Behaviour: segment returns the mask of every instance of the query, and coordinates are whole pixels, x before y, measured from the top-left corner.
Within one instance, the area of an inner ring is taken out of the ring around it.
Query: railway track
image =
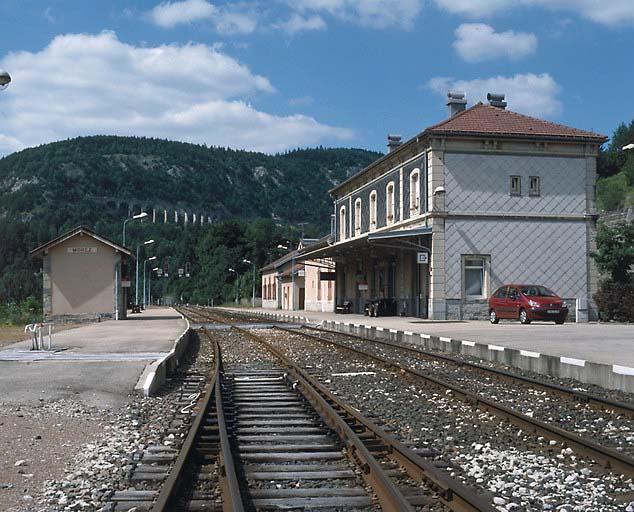
[[[323,338],[341,340],[349,339],[372,344],[392,350],[396,350],[418,358],[436,362],[499,381],[503,381],[511,384],[538,389],[560,396],[567,400],[589,405],[599,410],[614,412],[626,415],[634,418],[634,404],[627,403],[593,395],[589,393],[521,375],[496,368],[482,365],[440,353],[423,350],[419,348],[396,343],[391,341],[365,337],[353,334],[335,331],[309,326],[302,326],[301,331],[316,333]]]
[[[400,442],[336,397],[306,371],[292,362],[286,355],[257,335],[234,326],[232,332],[256,346],[254,352],[262,357],[265,351],[274,362],[267,368],[242,365],[223,371],[222,355],[216,341],[216,365],[212,382],[175,463],[152,510],[215,510],[222,502],[222,510],[310,509],[411,511],[420,510],[493,511],[490,501],[440,470],[426,453],[418,453]],[[215,473],[219,475],[220,498],[191,484],[202,480],[200,472]],[[182,309],[183,314],[221,323],[225,321],[222,317],[198,310]],[[205,331],[206,336],[225,336],[216,332]]]
[[[532,417],[458,385],[451,381],[434,376],[432,372],[419,370],[388,357],[379,355],[365,348],[359,348],[337,340],[351,336],[346,334],[329,331],[318,330],[319,334],[304,332],[300,329],[292,329],[279,326],[275,328],[285,332],[299,334],[313,340],[330,345],[374,361],[391,369],[402,375],[406,375],[425,382],[443,390],[450,390],[454,395],[465,402],[496,415],[505,420],[509,421],[526,431],[535,433],[574,449],[578,452],[591,458],[606,468],[622,473],[629,476],[634,476],[634,459],[629,455],[587,439],[575,433],[568,431],[549,423]],[[372,339],[360,338],[365,343],[382,343]],[[401,350],[401,346],[389,343],[391,349]],[[577,396],[573,391],[571,397]],[[561,393],[563,389],[557,389]],[[352,336],[355,340],[359,338]]]

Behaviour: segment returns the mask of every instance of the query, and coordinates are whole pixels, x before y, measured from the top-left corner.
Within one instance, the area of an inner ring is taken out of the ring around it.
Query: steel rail
[[[603,446],[560,428],[530,417],[524,414],[492,401],[443,379],[424,374],[419,371],[385,359],[374,354],[358,349],[315,335],[300,332],[296,330],[278,326],[276,329],[301,335],[344,349],[378,362],[399,372],[414,376],[443,389],[449,389],[462,400],[474,406],[485,410],[510,421],[524,430],[539,434],[562,443],[566,446],[574,447],[578,451],[592,458],[607,468],[616,470],[630,476],[634,476],[634,459],[615,450]]]
[[[420,482],[424,482],[439,495],[441,501],[455,512],[494,512],[492,505],[482,496],[459,481],[448,476],[443,472],[378,426],[359,412],[335,396],[324,386],[311,377],[293,363],[280,351],[252,332],[233,326],[236,331],[240,332],[264,345],[290,368],[295,368],[311,386],[330,403],[334,403],[341,409],[358,421],[365,429],[370,431],[386,445],[390,451],[389,457],[401,464],[411,478]],[[206,311],[196,311],[199,315],[214,321],[224,320],[221,313]]]
[[[221,378],[222,363],[220,347],[217,341],[214,341],[214,358],[215,362],[211,380],[207,388],[199,410],[182,445],[175,462],[170,471],[152,508],[152,512],[169,512],[175,509],[174,503],[180,489],[184,483],[185,469],[194,449],[206,417],[214,401],[212,401],[212,395],[215,401],[220,443],[220,457],[219,461],[221,478],[221,485],[223,492],[223,512],[240,512],[244,511],[232,457],[223,410]],[[208,336],[207,330],[203,331]]]
[[[634,415],[634,404],[630,404],[595,396],[589,393],[578,391],[559,385],[520,375],[507,371],[461,360],[451,356],[402,345],[391,341],[361,336],[356,334],[340,332],[332,330],[309,326],[301,326],[305,329],[330,334],[344,336],[363,341],[367,341],[399,349],[417,356],[432,360],[439,360],[461,366],[465,366],[483,374],[493,375],[497,378],[513,382],[518,382],[562,395],[572,400],[575,399],[582,403],[586,403],[595,407],[606,408],[625,414]]]
[[[338,435],[347,448],[348,455],[354,458],[363,471],[363,477],[375,492],[382,508],[386,512],[414,512],[414,509],[392,480],[387,475],[383,470],[377,460],[341,416],[324,397],[318,388],[318,384],[304,371],[287,358],[283,353],[255,334],[239,327],[231,326],[239,333],[261,344],[282,362],[304,396],[308,399],[327,425]]]

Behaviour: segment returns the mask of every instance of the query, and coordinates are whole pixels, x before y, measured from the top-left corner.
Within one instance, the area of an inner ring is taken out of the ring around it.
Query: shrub
[[[601,320],[606,321],[614,320],[622,322],[634,322],[634,283],[617,283],[610,281],[602,283],[599,290],[594,297],[599,309],[599,315]]]
[[[42,305],[38,300],[32,297],[29,297],[20,303],[12,302],[0,304],[0,324],[16,325],[40,322],[42,319]]]

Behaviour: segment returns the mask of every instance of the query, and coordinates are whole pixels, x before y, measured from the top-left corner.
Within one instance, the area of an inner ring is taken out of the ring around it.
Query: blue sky
[[[618,123],[634,118],[634,0],[560,0],[282,0],[226,2],[206,0],[170,1],[3,0],[0,4],[0,68],[10,72],[14,82],[0,94],[0,155],[41,143],[82,135],[99,134],[143,135],[270,152],[315,145],[360,147],[383,151],[388,132],[409,137],[446,117],[445,96],[448,89],[465,90],[469,104],[485,100],[486,91],[507,93],[508,109],[610,135]]]

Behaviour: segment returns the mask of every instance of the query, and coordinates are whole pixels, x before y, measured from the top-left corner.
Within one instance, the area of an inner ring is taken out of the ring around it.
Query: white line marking
[[[533,352],[524,350],[520,350],[520,355],[527,357],[535,358],[539,358],[540,357],[540,353],[536,352]]]
[[[613,372],[617,374],[626,375],[633,375],[634,377],[634,368],[630,367],[623,366],[617,365],[613,365]]]
[[[504,351],[504,348],[505,347],[496,345],[490,344],[489,343],[488,348],[489,350],[498,351]]]
[[[377,373],[373,372],[349,372],[345,373],[333,373],[330,375],[334,377],[339,376],[345,377],[352,376],[376,375],[375,374]]]
[[[561,356],[560,359],[561,363],[562,363],[584,367],[585,365],[585,360],[578,359]]]

